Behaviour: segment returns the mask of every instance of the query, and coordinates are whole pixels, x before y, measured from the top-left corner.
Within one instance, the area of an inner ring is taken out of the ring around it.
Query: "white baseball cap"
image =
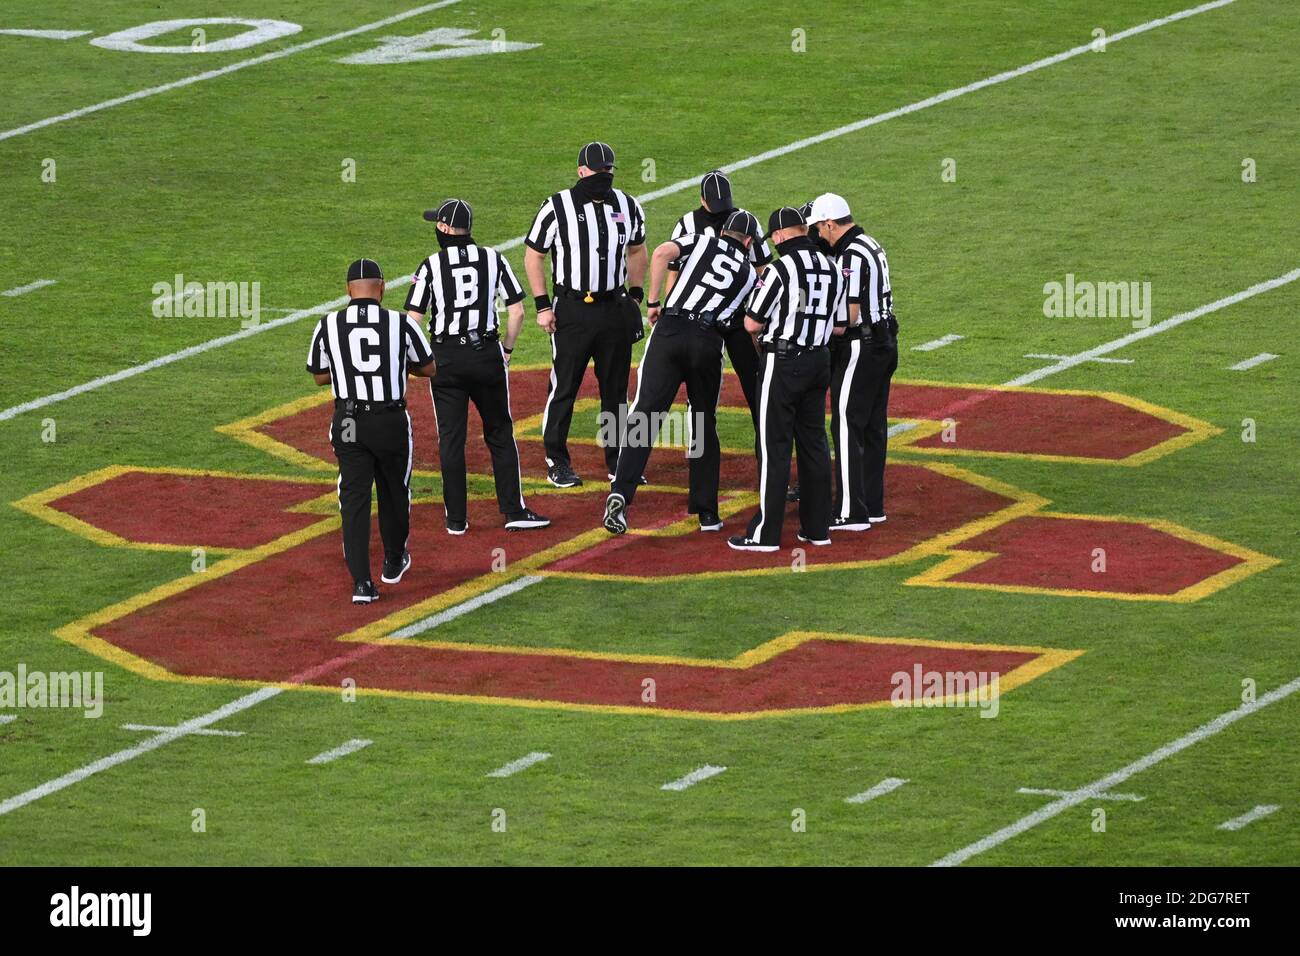
[[[836,194],[827,192],[813,199],[811,211],[808,217],[809,223],[815,223],[843,218],[851,215],[849,206],[844,198]]]

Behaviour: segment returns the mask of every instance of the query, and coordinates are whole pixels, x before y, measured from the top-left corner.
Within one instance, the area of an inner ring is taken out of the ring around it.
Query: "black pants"
[[[898,360],[896,338],[883,331],[870,340],[845,340],[837,342],[832,354],[831,400],[832,410],[831,427],[835,450],[835,487],[834,514],[855,523],[884,515],[884,475],[887,453],[889,388]]]
[[[514,437],[507,372],[499,343],[491,342],[478,349],[461,344],[437,343],[432,345],[437,369],[430,386],[438,432],[444,506],[448,520],[467,520],[467,487],[465,453],[469,404],[472,400],[482,421],[484,440],[490,451],[499,510],[507,516],[524,510],[519,457]]]
[[[734,321],[739,322],[739,326],[726,334],[725,341],[726,352],[739,381],[756,429],[758,417],[757,384],[759,364],[759,357],[750,333],[744,329],[743,322],[737,317]]]
[[[560,294],[554,299],[556,329],[551,338],[553,361],[547,401],[543,414],[543,436],[548,466],[571,464],[567,442],[574,406],[588,363],[593,361],[600,390],[602,412],[613,422],[618,422],[620,408],[626,405],[633,342],[640,337],[641,321],[639,309],[633,299],[623,294],[591,304]],[[616,442],[609,442],[604,449],[608,472],[612,473],[616,467],[619,449]]]
[[[351,417],[336,407],[330,433],[331,441],[339,466],[338,493],[341,513],[345,560],[355,583],[371,580],[369,547],[371,488],[377,488],[379,525],[386,558],[398,560],[405,550],[409,531],[410,483],[412,464],[412,438],[410,418],[404,409],[354,413]]]
[[[825,434],[825,403],[830,381],[830,356],[826,349],[780,356],[770,351],[762,356],[759,373],[759,446],[758,467],[760,509],[749,524],[747,536],[765,545],[780,544],[793,449],[798,450],[801,530],[810,538],[821,540],[828,538],[831,515],[831,461]]]
[[[688,466],[690,491],[688,509],[690,513],[717,513],[719,484],[720,448],[716,425],[716,409],[721,385],[723,340],[719,334],[680,317],[662,317],[654,327],[639,367],[636,395],[627,417],[627,429],[622,438],[612,489],[631,504],[658,432],[656,415],[668,411],[683,381],[687,389],[689,424]]]

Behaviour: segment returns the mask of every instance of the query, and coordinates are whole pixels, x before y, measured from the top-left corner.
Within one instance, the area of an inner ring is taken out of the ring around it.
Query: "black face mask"
[[[574,188],[575,195],[583,202],[593,201],[602,202],[608,201],[612,194],[613,172],[596,172],[586,177],[580,178]]]
[[[468,245],[474,243],[472,238],[469,234],[462,235],[458,235],[436,231],[435,235],[440,248],[444,248]]]
[[[713,227],[719,231],[734,210],[729,210],[712,211],[702,205],[696,214],[696,218],[704,224]]]

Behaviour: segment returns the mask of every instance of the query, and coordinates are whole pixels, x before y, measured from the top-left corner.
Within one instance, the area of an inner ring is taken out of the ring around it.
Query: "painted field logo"
[[[103,712],[103,686],[104,676],[102,672],[54,672],[28,671],[25,664],[19,664],[16,672],[0,671],[0,711],[15,709],[48,708],[82,709],[86,718],[99,718]]]
[[[50,925],[58,928],[95,927],[129,927],[135,937],[149,936],[151,929],[152,893],[82,893],[78,886],[73,885],[68,893],[56,893],[51,898]]]
[[[925,671],[918,662],[910,671],[898,671],[890,678],[894,689],[890,699],[895,707],[933,707],[979,708],[981,718],[997,717],[999,710],[999,674],[995,671]]]
[[[664,451],[653,460],[652,483],[637,496],[637,533],[610,538],[599,526],[604,490],[545,491],[539,476],[531,494],[545,495],[553,526],[520,537],[502,530],[493,495],[471,497],[468,518],[476,533],[447,541],[440,500],[417,493],[438,473],[437,442],[417,440],[411,552],[428,558],[377,604],[357,608],[338,595],[338,518],[334,465],[325,437],[329,397],[313,395],[218,430],[295,465],[301,477],[122,466],[104,468],[15,502],[23,511],[107,547],[179,552],[177,578],[58,629],[58,636],[149,678],[299,687],[337,694],[340,688],[437,700],[726,720],[895,706],[901,672],[912,683],[905,696],[927,706],[927,675],[940,674],[944,697],[993,714],[1003,693],[1074,658],[1079,650],[800,630],[762,634],[756,646],[731,658],[696,658],[587,647],[561,648],[442,641],[440,623],[555,578],[642,585],[791,573],[788,553],[750,554],[723,548],[686,513],[688,458]],[[802,567],[810,574],[915,564],[904,586],[977,589],[1058,598],[1191,603],[1277,563],[1272,558],[1163,520],[1054,512],[1046,498],[949,464],[953,455],[1017,457],[1133,468],[1218,433],[1208,424],[1119,395],[896,381],[890,391],[895,416],[912,424],[889,463],[890,520],[867,534],[807,552]],[[733,523],[754,507],[752,447],[722,449],[720,511]],[[519,407],[543,407],[549,369],[512,369],[512,394]],[[522,461],[543,461],[539,414],[516,423]],[[598,441],[570,439],[573,463],[578,472],[604,469]],[[720,414],[749,422],[737,381],[727,376]],[[473,442],[466,451],[470,473],[490,474],[487,447]],[[436,434],[428,403],[410,409],[418,437]],[[597,422],[598,398],[592,382],[576,410]],[[960,442],[941,441],[942,421],[956,421]],[[1106,574],[1093,571],[1098,547],[1107,554]],[[195,548],[205,555],[203,570],[189,573]],[[798,520],[787,521],[791,546]]]

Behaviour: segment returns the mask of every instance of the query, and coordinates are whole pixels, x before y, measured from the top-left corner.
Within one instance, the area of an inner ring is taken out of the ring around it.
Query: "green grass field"
[[[84,392],[0,417],[0,576],[5,580],[0,671],[104,671],[106,703],[97,721],[71,709],[0,709],[0,786],[0,862],[7,864],[931,864],[1052,803],[1019,787],[1076,792],[1243,705],[1244,680],[1263,695],[1300,677],[1296,385],[1292,345],[1300,282],[1289,281],[1137,341],[1035,383],[1036,387],[1119,393],[1215,425],[1221,432],[1138,467],[970,455],[956,465],[1050,500],[1050,511],[1172,522],[1280,562],[1192,601],[1154,601],[904,585],[938,560],[797,574],[628,581],[556,577],[440,625],[439,642],[727,660],[793,630],[1085,652],[1004,695],[996,720],[968,708],[872,709],[722,721],[390,696],[287,691],[212,725],[242,736],[186,735],[47,793],[42,786],[153,737],[121,725],[176,726],[245,696],[252,686],[153,679],[54,635],[65,625],[190,573],[191,552],[106,547],[9,504],[106,466],[174,467],[332,480],[214,429],[312,393],[303,365],[312,320],[306,317]],[[1195,0],[784,4],[469,0],[257,65],[10,136],[3,132],[410,11],[417,1],[234,3],[51,2],[0,18],[0,29],[85,30],[97,37],[160,18],[262,17],[302,24],[302,33],[232,52],[155,55],[0,32],[9,91],[0,104],[0,292],[50,278],[56,284],[0,299],[0,407],[10,409],[240,330],[239,318],[155,318],[153,285],[186,279],[259,283],[268,322],[337,298],[347,261],[368,254],[393,278],[409,274],[433,245],[420,211],[451,194],[473,202],[479,242],[507,243],[524,233],[540,200],[571,182],[577,148],[598,137],[619,151],[618,185],[639,197],[690,180],[644,202],[652,246],[696,203],[699,175],[897,109],[1188,8]],[[1045,366],[1131,334],[1130,318],[1045,318],[1044,284],[1066,278],[1151,283],[1153,325],[1300,268],[1299,7],[1269,0],[1237,0],[923,108],[744,166],[732,175],[738,202],[759,214],[833,189],[888,251],[902,335],[898,379],[998,385]],[[1290,694],[1109,788],[1141,802],[1082,795],[1072,805],[970,857],[970,865],[1286,865],[1300,861],[1300,694]],[[523,51],[386,65],[339,64],[338,59],[438,27],[542,46]],[[515,363],[544,366],[550,349],[530,310]],[[705,764],[728,769],[679,792],[660,788]],[[305,762],[353,738],[373,744],[323,766]],[[537,455],[523,461],[538,511],[548,503]],[[534,751],[551,758],[505,779],[486,774]],[[908,783],[865,804],[845,802],[888,777]],[[1234,831],[1217,827],[1260,805],[1281,809]],[[420,501],[439,501],[436,477],[415,481]],[[744,446],[748,420],[731,416],[726,434]],[[436,574],[440,552],[415,553],[421,573]],[[940,460],[899,446],[891,462]],[[1265,352],[1279,357],[1241,372],[1229,367]],[[926,352],[912,348],[951,333],[962,340]],[[145,43],[190,43],[189,28]],[[208,43],[239,30],[211,26]]]

